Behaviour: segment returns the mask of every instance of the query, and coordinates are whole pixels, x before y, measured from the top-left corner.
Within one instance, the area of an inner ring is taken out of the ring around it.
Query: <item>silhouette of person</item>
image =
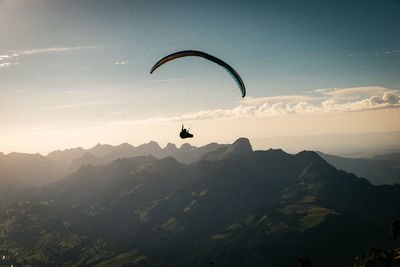
[[[181,132],[180,133],[180,137],[183,139],[188,138],[192,138],[193,136],[194,135],[190,134],[188,130],[184,128],[184,125],[182,124]]]

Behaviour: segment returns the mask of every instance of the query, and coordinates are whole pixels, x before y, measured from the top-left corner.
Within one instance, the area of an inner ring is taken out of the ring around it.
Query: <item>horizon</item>
[[[8,155],[13,153],[32,154],[37,154],[46,157],[53,152],[63,152],[76,149],[82,149],[87,151],[98,146],[110,146],[117,147],[126,144],[135,148],[152,143],[156,143],[159,148],[163,150],[169,145],[173,145],[179,150],[185,145],[189,145],[193,147],[198,148],[211,144],[230,145],[240,139],[244,138],[248,140],[254,151],[263,151],[271,149],[280,149],[289,154],[296,154],[303,151],[312,151],[344,157],[353,158],[370,158],[377,155],[391,154],[400,152],[400,145],[393,146],[391,141],[396,141],[400,136],[400,132],[386,132],[382,133],[370,133],[365,135],[355,134],[337,134],[325,135],[303,136],[284,136],[264,138],[260,140],[248,138],[244,136],[235,138],[230,142],[220,143],[222,142],[213,142],[196,145],[183,141],[179,143],[161,143],[155,140],[150,140],[146,142],[137,144],[133,144],[126,142],[116,144],[98,143],[86,147],[80,146],[59,148],[45,152],[13,151],[8,152],[0,151],[1,154]],[[378,139],[391,139],[384,143],[370,143]],[[334,145],[325,145],[325,139],[331,139]],[[354,144],[355,139],[359,141],[361,137],[363,140],[358,144]],[[347,143],[342,142],[343,139],[348,139]]]
[[[400,34],[398,30],[400,5],[398,1],[338,1],[334,3],[322,3],[318,1],[288,2],[270,1],[248,4],[237,1],[204,2],[188,1],[154,2],[150,3],[119,0],[112,5],[107,1],[65,1],[56,0],[20,1],[2,0],[0,4],[0,91],[0,151],[7,153],[15,151],[45,154],[55,150],[77,147],[92,147],[99,143],[117,145],[125,142],[136,146],[153,140],[160,144],[174,143],[178,146],[184,143],[178,135],[182,123],[190,129],[195,137],[188,142],[194,146],[201,146],[212,142],[231,143],[239,136],[246,136],[257,149],[266,149],[275,145],[291,150],[321,147],[329,152],[339,147],[336,139],[330,136],[346,136],[337,152],[348,153],[392,148],[398,150],[398,141],[394,138],[383,140],[386,133],[390,136],[400,133]],[[219,66],[198,58],[184,58],[166,64],[150,75],[150,67],[160,58],[170,53],[187,49],[201,50],[220,58],[236,69],[246,85],[247,95],[243,100],[234,80]]]

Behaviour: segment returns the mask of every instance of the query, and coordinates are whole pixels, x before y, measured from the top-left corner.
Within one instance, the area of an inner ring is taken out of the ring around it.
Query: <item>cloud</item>
[[[119,61],[108,63],[110,62],[105,63],[108,65],[110,64],[113,65],[125,65],[132,64],[143,63],[143,61],[141,60],[136,60],[128,61],[124,60],[126,61]]]
[[[356,53],[358,54],[349,54],[350,57],[363,57],[368,56],[368,54],[360,53]]]
[[[242,103],[247,104],[261,104],[267,102],[283,102],[287,103],[303,101],[315,101],[323,99],[327,98],[326,97],[322,97],[305,95],[285,95],[283,96],[278,96],[266,97],[254,98],[248,97],[242,100]]]
[[[19,55],[26,55],[41,54],[57,52],[64,52],[80,50],[89,49],[94,49],[99,48],[96,46],[77,46],[73,47],[56,47],[39,49],[23,50],[14,51],[14,54]]]
[[[163,79],[153,80],[139,81],[139,83],[159,83],[170,82],[185,81],[192,80],[196,80],[199,78],[193,77],[185,77],[183,78],[177,78]]]
[[[0,60],[7,60],[11,57],[9,55],[0,55]]]
[[[400,49],[391,49],[393,50],[388,50],[381,52],[380,52],[373,54],[358,53],[354,54],[349,54],[350,57],[364,57],[373,56],[392,55],[400,55]]]
[[[388,88],[376,86],[369,86],[367,87],[356,87],[352,88],[336,89],[323,91],[319,92],[324,95],[329,96],[338,100],[354,100],[373,95],[377,95],[382,94],[386,92],[393,92],[393,90],[389,90]]]
[[[397,91],[381,87],[368,87],[368,89],[355,88],[351,88],[336,90],[332,97],[325,97],[322,102],[315,103],[316,98],[311,98],[312,103],[302,100],[308,98],[302,98],[297,95],[284,97],[279,98],[285,100],[299,100],[296,102],[284,102],[272,103],[266,102],[259,104],[259,99],[255,99],[254,105],[240,105],[230,109],[223,109],[203,110],[195,112],[186,113],[179,116],[167,117],[158,117],[141,120],[114,121],[109,123],[111,127],[116,125],[120,126],[136,124],[146,124],[168,122],[197,121],[200,120],[224,120],[247,119],[252,119],[281,116],[286,116],[300,114],[322,114],[338,112],[360,112],[370,110],[400,108],[400,97]],[[383,94],[377,95],[370,95],[369,97],[359,100],[353,100],[345,102],[339,101],[335,96],[342,93],[346,95],[350,93],[361,92],[383,92]],[[278,100],[278,97],[273,97],[273,100]],[[263,98],[264,100],[271,98]],[[324,93],[327,91],[321,91]]]
[[[253,118],[258,118],[276,116],[283,116],[293,114],[325,113],[334,112],[355,112],[375,109],[392,108],[400,108],[400,96],[386,92],[381,96],[372,96],[367,99],[352,102],[340,103],[333,99],[326,100],[319,104],[311,104],[304,101],[300,101],[296,103],[277,103],[271,104],[267,102],[259,106],[238,106],[232,109],[227,109],[207,110],[186,114],[178,117],[170,118],[167,120],[179,121],[214,119],[230,119]]]
[[[23,50],[12,51],[8,53],[10,54],[4,55],[0,55],[0,61],[4,61],[6,60],[9,62],[1,63],[0,64],[0,68],[4,68],[19,64],[19,58],[22,54],[22,56],[40,54],[59,52],[64,52],[80,50],[87,49],[92,49],[99,48],[96,46],[76,46],[74,47],[56,47],[39,49]]]
[[[2,63],[0,63],[0,68],[7,68],[13,65],[17,65],[19,64],[18,57],[17,55],[12,54],[10,55],[0,55],[0,62],[4,62]]]
[[[340,89],[338,88],[319,88],[321,89],[316,89],[307,91],[305,92],[310,94],[313,93],[321,93],[325,92]]]
[[[316,95],[325,96],[339,100],[355,100],[369,97],[375,95],[382,95],[387,92],[389,93],[396,94],[398,93],[398,90],[393,90],[388,88],[377,86],[366,86],[364,87],[340,88],[332,88],[316,89],[305,92],[307,93]]]
[[[373,96],[367,99],[362,100],[354,102],[343,103],[339,103],[336,101],[331,99],[326,101],[321,104],[324,111],[329,112],[344,112],[361,111],[375,109],[392,108],[396,108],[400,107],[400,97],[390,93],[386,93],[382,96]]]
[[[0,63],[0,68],[6,68],[11,66],[13,64],[11,62],[7,62],[5,63]]]
[[[375,86],[368,86],[364,87],[340,88],[327,88],[317,89],[306,91],[307,95],[288,95],[267,97],[253,98],[249,97],[242,100],[242,103],[247,104],[255,104],[253,105],[262,104],[266,102],[273,102],[292,103],[305,102],[309,102],[332,99],[343,101],[359,100],[367,98],[371,96],[378,95],[382,95],[387,92],[388,93],[396,94],[396,90],[391,90],[387,88],[383,87]]]
[[[400,55],[400,49],[392,49],[394,50],[389,50],[379,53],[375,54],[378,55]]]
[[[62,105],[52,106],[43,107],[42,109],[47,110],[62,110],[79,108],[84,107],[96,105],[101,105],[109,103],[112,103],[112,101],[105,101],[103,102],[94,102],[75,104],[66,104]]]
[[[119,61],[121,62],[116,62],[113,64],[118,65],[125,65],[129,63],[128,61]]]
[[[114,115],[121,115],[126,114],[129,112],[123,111],[115,111],[111,113]]]
[[[67,105],[63,105],[53,106],[43,107],[43,109],[50,110],[56,110],[69,109],[79,107],[81,106],[79,105],[65,104]]]

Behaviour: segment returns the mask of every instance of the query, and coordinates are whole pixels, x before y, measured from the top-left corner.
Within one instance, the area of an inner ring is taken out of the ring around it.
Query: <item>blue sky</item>
[[[202,133],[214,125],[216,120],[241,125],[244,117],[254,120],[255,129],[265,124],[265,118],[278,114],[282,120],[275,127],[283,130],[274,132],[274,136],[293,134],[297,130],[283,125],[286,118],[294,114],[334,112],[338,117],[353,111],[365,117],[368,112],[392,112],[383,115],[387,121],[385,125],[348,127],[339,124],[336,131],[356,133],[400,130],[393,126],[398,123],[400,77],[400,1],[161,1],[56,1],[0,0],[0,121],[2,127],[0,151],[44,151],[71,146],[89,146],[99,142],[123,143],[138,143],[153,139],[162,142],[178,142],[169,132],[182,122],[190,124]],[[243,102],[236,84],[228,74],[218,66],[198,58],[187,58],[168,63],[150,76],[149,69],[162,56],[182,49],[195,49],[207,52],[225,60],[239,72],[247,86],[248,98]],[[233,127],[231,133],[215,139],[228,142],[237,137]],[[208,133],[206,138],[195,139],[193,144],[204,144],[215,140]],[[250,137],[260,138],[259,133],[242,132]],[[296,105],[303,101],[309,106],[300,110]],[[245,108],[253,105],[258,111],[257,115]],[[82,137],[64,138],[78,132],[82,133]],[[140,123],[145,124],[133,129],[125,126]],[[238,110],[247,116],[232,116]],[[308,131],[298,131],[300,135],[309,135]],[[103,125],[114,125],[113,131]],[[334,130],[328,130],[320,134],[329,134]],[[158,126],[160,121],[169,125]]]

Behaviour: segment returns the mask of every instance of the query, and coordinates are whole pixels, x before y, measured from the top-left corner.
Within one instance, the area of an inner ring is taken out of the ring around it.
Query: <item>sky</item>
[[[45,154],[54,150],[81,146],[87,148],[102,143],[117,145],[126,142],[135,145],[154,140],[164,146],[168,143],[183,144],[178,135],[182,123],[190,128],[195,137],[188,141],[195,146],[204,145],[211,142],[230,143],[242,136],[249,137],[256,149],[279,147],[295,150],[321,148],[321,144],[338,147],[338,140],[355,144],[361,139],[358,148],[371,144],[392,147],[399,143],[394,135],[400,131],[400,4],[398,0],[376,1],[194,1],[190,0],[178,1],[34,0],[0,0],[0,151],[6,153],[14,151]],[[170,53],[185,49],[200,50],[221,58],[237,70],[246,85],[247,95],[243,100],[234,80],[222,67],[200,58],[182,58],[166,64],[150,75],[149,70],[157,60]]]

